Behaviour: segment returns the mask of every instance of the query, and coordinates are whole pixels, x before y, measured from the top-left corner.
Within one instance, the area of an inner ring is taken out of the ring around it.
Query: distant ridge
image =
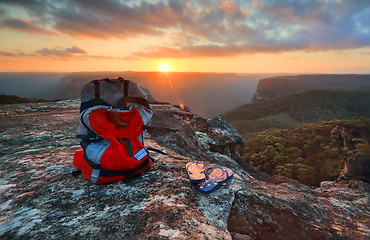
[[[323,74],[319,75],[308,75],[286,76],[281,76],[269,78],[261,79],[258,84],[256,93],[252,99],[252,103],[264,101],[293,93],[299,91],[311,89],[339,88],[346,89],[353,89],[370,90],[370,75],[350,74],[341,75],[335,74]]]
[[[63,77],[60,84],[55,90],[56,94],[54,99],[62,99],[75,98],[80,96],[83,85],[92,80],[106,78],[116,78],[120,77],[137,82],[140,86],[148,89],[154,98],[173,104],[183,104],[189,106],[192,112],[205,117],[212,117],[220,113],[249,102],[255,92],[259,80],[273,74],[248,74],[226,73],[179,72],[133,72],[129,71],[123,72],[106,72],[83,72],[68,74]]]
[[[295,127],[303,123],[312,123],[322,121],[327,121],[339,119],[349,119],[359,117],[363,117],[370,118],[370,91],[364,90],[319,89],[311,89],[270,100],[260,103],[246,104],[222,114],[225,120],[238,130],[241,135],[250,132],[256,132],[268,129],[276,128],[285,129]]]
[[[11,104],[29,103],[36,103],[43,102],[47,102],[47,100],[39,99],[34,99],[24,98],[14,95],[0,95],[0,105]]]
[[[14,95],[25,98],[35,98],[40,99],[55,100],[54,97],[56,93],[55,89],[59,89],[60,80],[62,76],[67,73],[50,72],[52,73],[44,72],[0,72],[0,82],[1,86],[0,91],[0,95]]]

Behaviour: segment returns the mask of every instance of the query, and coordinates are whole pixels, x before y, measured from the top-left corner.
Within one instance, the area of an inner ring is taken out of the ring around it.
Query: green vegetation
[[[322,180],[336,180],[344,165],[344,161],[348,156],[348,148],[340,145],[331,138],[331,131],[337,124],[347,126],[361,133],[361,138],[356,140],[356,150],[353,156],[360,155],[369,159],[370,155],[369,137],[370,139],[370,119],[361,118],[363,119],[341,120],[319,123],[305,124],[290,130],[267,130],[255,133],[248,133],[243,135],[246,142],[246,146],[242,155],[243,159],[259,170],[267,173],[271,175],[281,175],[295,179],[305,184],[318,186]]]
[[[359,117],[370,117],[370,91],[363,90],[316,89],[311,89],[267,101],[262,103],[246,104],[223,114],[222,117],[229,122],[232,126],[236,128],[241,135],[251,132],[256,132],[274,128],[283,129],[287,129],[298,126],[304,123],[312,123],[322,121],[328,121],[338,119],[349,119]]]
[[[0,95],[0,105],[11,104],[29,103],[36,103],[43,102],[47,102],[47,100],[37,99],[31,99],[19,97],[15,95]]]
[[[223,118],[236,128],[246,141],[246,146],[242,155],[243,159],[259,170],[272,175],[281,175],[295,179],[305,184],[318,186],[323,180],[336,180],[343,169],[345,160],[348,163],[366,162],[370,157],[370,75],[303,75],[301,76],[284,76],[261,80],[258,85],[257,93],[251,104],[246,104],[223,114]],[[351,169],[345,169],[357,176],[363,175],[364,171],[362,165],[351,164]],[[338,123],[341,127],[338,135],[331,136],[331,131]],[[342,130],[346,138],[345,142],[341,134]],[[325,89],[334,87],[344,89]],[[355,137],[355,144],[351,141]],[[353,136],[352,131],[357,132]]]

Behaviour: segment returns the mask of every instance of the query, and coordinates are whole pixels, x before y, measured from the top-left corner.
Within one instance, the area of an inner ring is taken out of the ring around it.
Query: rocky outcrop
[[[345,166],[340,175],[338,179],[359,179],[365,181],[370,182],[370,134],[369,130],[364,132],[359,131],[359,130],[352,126],[346,125],[336,125],[331,131],[331,135],[332,145],[346,150]]]
[[[312,189],[300,184],[283,183],[279,184],[274,184],[257,182],[253,182],[237,192],[230,214],[228,221],[228,228],[234,239],[366,239],[370,236],[369,223],[369,184],[358,181],[328,182],[321,187],[316,189]]]
[[[92,185],[80,176],[74,177],[70,174],[73,170],[72,163],[74,151],[80,147],[75,137],[78,125],[78,99],[59,102],[0,106],[0,142],[2,150],[0,156],[0,239],[95,239],[99,238],[110,239],[310,239],[366,239],[370,237],[369,183],[357,180],[347,180],[323,183],[321,187],[314,189],[287,178],[267,177],[246,165],[242,166],[236,152],[244,142],[234,130],[219,117],[212,120],[203,119],[179,108],[168,105],[152,105],[155,116],[151,125],[151,136],[145,144],[161,150],[171,155],[151,154],[156,161],[148,171],[131,180],[102,186]],[[185,169],[185,164],[196,159],[203,159],[231,168],[235,174],[232,180],[211,194],[204,194],[196,190],[188,180]]]
[[[180,108],[168,105],[151,105],[154,113],[149,132],[152,138],[156,140],[160,144],[177,152],[182,155],[205,160],[210,160],[209,154],[212,152],[217,152],[229,156],[234,153],[238,153],[239,148],[243,146],[245,143],[243,139],[234,128],[229,125],[220,115],[212,119],[206,119],[198,116],[190,112],[187,107],[187,111]]]

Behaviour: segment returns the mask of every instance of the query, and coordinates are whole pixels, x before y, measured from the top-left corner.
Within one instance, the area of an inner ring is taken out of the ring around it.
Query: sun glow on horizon
[[[171,68],[169,64],[167,63],[161,63],[159,67],[160,71],[165,72],[167,72],[171,70]]]

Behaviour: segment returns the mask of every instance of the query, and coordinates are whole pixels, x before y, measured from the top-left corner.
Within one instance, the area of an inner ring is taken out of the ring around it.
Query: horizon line
[[[72,72],[64,71],[10,71],[1,71],[0,69],[0,74],[5,73],[43,73],[47,74],[48,73],[63,74],[86,73],[90,73],[113,72],[123,72],[146,73],[159,73],[166,74],[189,73],[197,73],[220,74],[275,74],[280,74],[289,75],[293,74],[298,75],[296,74],[305,75],[369,75],[370,73],[370,72],[348,72],[344,73],[316,72],[229,72],[195,71],[171,71],[167,72],[157,71],[148,71],[126,70],[106,70],[84,71],[70,71]]]

